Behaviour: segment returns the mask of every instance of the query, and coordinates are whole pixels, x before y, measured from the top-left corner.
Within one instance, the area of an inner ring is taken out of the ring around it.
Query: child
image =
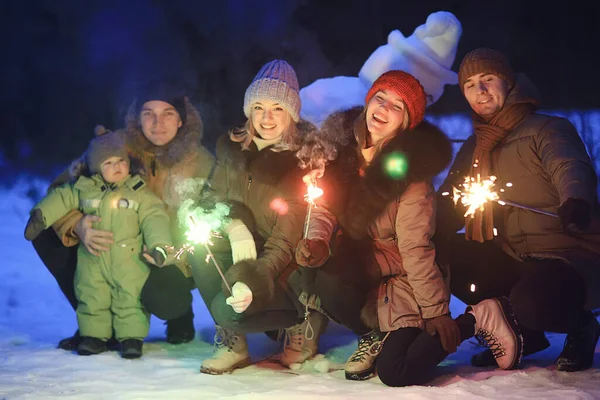
[[[81,355],[95,355],[107,350],[106,342],[113,334],[121,344],[122,357],[130,359],[141,357],[143,342],[149,331],[149,316],[141,306],[140,293],[150,269],[141,259],[142,240],[150,250],[150,258],[158,266],[164,265],[167,257],[165,248],[172,243],[169,227],[169,220],[161,200],[145,187],[145,183],[139,175],[130,175],[130,162],[123,139],[117,132],[110,132],[91,140],[85,159],[90,176],[75,176],[76,182],[65,184],[53,190],[33,208],[25,230],[25,238],[30,241],[34,239],[45,229],[73,209],[78,209],[84,213],[101,217],[95,228],[110,231],[114,236],[114,241],[109,250],[97,256],[92,254],[81,244],[78,249],[78,261],[75,278],[75,289],[78,302],[77,313],[79,329],[83,338],[76,350]]]

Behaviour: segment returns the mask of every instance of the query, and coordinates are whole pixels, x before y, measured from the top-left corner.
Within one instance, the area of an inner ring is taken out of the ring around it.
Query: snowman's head
[[[442,96],[445,84],[457,84],[457,74],[450,69],[454,60],[458,43],[461,33],[461,25],[454,15],[448,12],[437,12],[430,15],[425,24],[419,26],[411,36],[405,38],[399,30],[392,31],[388,37],[388,43],[375,50],[367,60],[359,72],[359,77],[365,85],[370,86],[383,73],[390,70],[402,70],[417,78],[425,90],[427,97],[427,106],[434,103]]]

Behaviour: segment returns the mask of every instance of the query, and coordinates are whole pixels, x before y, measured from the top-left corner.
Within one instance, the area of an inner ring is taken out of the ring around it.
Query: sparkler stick
[[[316,185],[316,179],[311,179],[307,184],[307,193],[304,197],[307,202],[307,210],[304,225],[303,235],[303,239],[307,238],[310,225],[311,212],[313,207],[316,207],[315,199],[323,195],[323,190]]]
[[[549,217],[559,218],[557,214],[551,212],[528,206],[518,203],[506,200],[495,200],[501,205],[507,205],[527,210],[544,215],[551,216]]]
[[[210,236],[211,234],[209,226],[203,227],[198,225],[191,214],[189,217],[200,239],[199,238],[198,242],[203,245],[207,252],[206,263],[210,259],[213,263],[226,287],[232,296],[232,290],[225,277],[216,259],[209,246],[210,242]]]

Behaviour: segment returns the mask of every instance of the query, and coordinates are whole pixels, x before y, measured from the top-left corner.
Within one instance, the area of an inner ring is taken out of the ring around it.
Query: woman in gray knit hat
[[[300,137],[315,127],[299,120],[300,104],[298,81],[294,70],[286,61],[274,60],[264,65],[246,90],[243,109],[247,119],[245,126],[221,137],[217,143],[217,162],[211,185],[217,198],[227,202],[232,206],[230,216],[232,220],[225,229],[232,252],[219,255],[220,263],[225,270],[225,278],[232,291],[222,285],[221,278],[215,268],[206,264],[200,254],[192,264],[192,271],[201,295],[217,325],[216,343],[218,347],[214,356],[202,362],[201,373],[220,374],[251,364],[245,334],[286,328],[286,345],[280,359],[283,365],[302,362],[316,354],[318,336],[326,326],[326,319],[317,312],[300,324],[302,315],[293,294],[288,291],[285,282],[296,266],[292,262],[296,244],[300,238],[306,209],[303,198],[306,188],[302,180],[304,173],[299,167],[295,152]],[[307,339],[305,334],[307,327],[310,332]]]

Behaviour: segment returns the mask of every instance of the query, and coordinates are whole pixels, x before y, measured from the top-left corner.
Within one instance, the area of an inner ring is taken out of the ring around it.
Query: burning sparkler
[[[178,260],[186,251],[193,255],[195,246],[199,244],[203,245],[207,253],[205,260],[208,263],[210,259],[217,270],[230,293],[231,293],[231,287],[225,279],[224,275],[215,257],[210,248],[213,244],[210,238],[217,237],[221,237],[219,232],[228,219],[230,207],[223,203],[218,202],[208,211],[202,207],[196,207],[194,201],[187,199],[181,205],[178,211],[178,219],[181,225],[185,230],[186,243],[175,252],[175,256]]]
[[[495,185],[496,177],[492,176],[482,180],[480,175],[478,173],[477,178],[471,177],[465,177],[465,180],[462,185],[462,190],[453,187],[453,199],[455,204],[460,200],[462,205],[468,207],[464,215],[465,216],[473,216],[477,210],[483,211],[485,204],[491,201],[496,201],[500,198],[497,192],[492,190]]]
[[[316,177],[307,175],[303,179],[307,185],[307,193],[304,197],[307,203],[307,211],[304,224],[303,239],[307,239],[310,224],[310,220],[313,207],[316,207],[315,200],[323,195],[323,190],[316,185]]]
[[[486,203],[493,201],[501,205],[507,205],[549,216],[558,218],[558,215],[547,211],[506,200],[501,199],[497,192],[493,190],[497,179],[494,175],[482,180],[479,173],[476,178],[467,176],[461,185],[462,189],[453,187],[453,200],[456,205],[460,199],[461,204],[467,207],[464,217],[470,215],[472,218],[477,210],[483,211],[485,207]],[[512,187],[512,183],[506,183],[506,187]],[[441,195],[448,196],[449,192],[445,192]],[[500,192],[504,192],[504,189],[500,189]]]
[[[193,243],[202,244],[207,252],[205,262],[212,261],[219,274],[230,294],[232,294],[232,290],[225,277],[215,257],[210,248],[213,243],[210,241],[211,237],[215,236],[209,223],[203,221],[197,222],[192,215],[188,215],[193,227],[186,232],[186,238]]]

